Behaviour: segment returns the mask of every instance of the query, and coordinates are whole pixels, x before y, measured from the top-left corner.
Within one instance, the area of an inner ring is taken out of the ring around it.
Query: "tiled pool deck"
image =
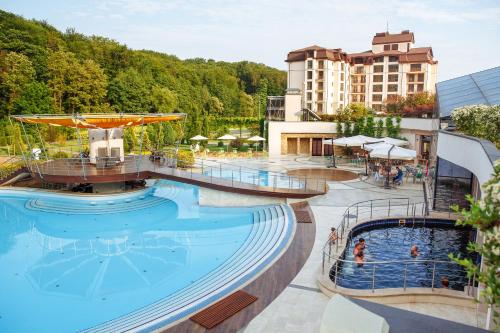
[[[343,213],[347,206],[364,200],[409,197],[421,202],[423,197],[422,184],[405,184],[395,189],[384,189],[359,180],[342,182],[330,182],[328,194],[308,199],[316,219],[316,234],[315,241],[311,254],[301,271],[279,296],[244,328],[239,333],[276,332],[318,332],[322,314],[329,298],[320,291],[317,285],[317,276],[321,263],[321,248],[326,241],[331,227],[338,227]],[[470,308],[447,305],[424,303],[406,303],[393,305],[399,308],[475,326],[484,322],[484,317],[476,315],[476,311]],[[285,157],[280,159],[231,161],[233,163],[276,171],[282,171],[298,168],[322,167],[318,160],[312,161],[307,158],[299,157]]]

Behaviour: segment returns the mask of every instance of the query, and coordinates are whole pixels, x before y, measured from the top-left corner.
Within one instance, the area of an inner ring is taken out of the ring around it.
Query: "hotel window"
[[[391,49],[394,50],[398,50],[398,44],[392,44]]]
[[[310,80],[312,79],[312,73],[313,75],[312,71],[308,71],[307,74],[307,79]]]
[[[415,71],[421,71],[421,64],[411,64],[410,67],[410,71],[414,72]]]
[[[321,89],[322,91],[324,87],[323,82],[319,82],[317,85],[317,89],[321,91]]]
[[[322,60],[321,59],[318,63],[318,65],[319,69],[323,69],[324,67],[324,61]]]
[[[340,76],[340,80],[343,81],[344,81],[344,73],[341,73]]]
[[[373,82],[383,82],[383,75],[374,75],[373,78]]]
[[[381,102],[382,100],[382,95],[378,94],[374,94],[373,96],[372,94],[372,101],[375,102]]]
[[[322,103],[318,103],[317,106],[317,111],[321,113],[322,111],[323,113],[323,105]]]
[[[398,75],[396,74],[392,74],[388,75],[388,82],[398,82]]]
[[[389,62],[396,62],[398,61],[398,57],[396,56],[390,56],[389,58]]]
[[[309,58],[313,58],[314,56],[314,51],[308,51],[307,54],[308,59]]]
[[[363,58],[355,58],[354,61],[355,64],[362,64],[364,63]]]
[[[383,86],[381,85],[373,85],[373,92],[382,92],[383,88]]]
[[[312,100],[312,93],[311,92],[307,92],[307,99],[308,101]]]
[[[390,64],[388,68],[389,70],[387,71],[392,72],[398,72],[399,70],[399,65],[395,64],[391,65]]]
[[[388,87],[388,92],[397,92],[398,90],[398,85],[396,84],[390,84],[386,87]]]
[[[418,82],[423,82],[424,80],[424,74],[422,73],[420,74],[418,74]]]
[[[306,107],[307,107],[308,110],[312,110],[312,104],[311,103],[307,103]]]
[[[382,73],[383,71],[384,66],[382,65],[374,65],[373,67],[374,73]]]
[[[340,83],[340,91],[344,91],[344,83]]]
[[[324,93],[320,92],[318,94],[318,100],[323,100],[323,94]]]
[[[384,45],[384,51],[390,51],[391,46],[388,44],[386,45]]]
[[[324,72],[322,71],[318,71],[318,79],[321,80],[322,80],[324,76]]]
[[[385,100],[389,101],[393,101],[397,100],[397,95],[395,94],[388,94],[387,97],[387,99]]]
[[[375,62],[373,63],[383,63],[384,59],[383,57],[375,57],[373,61]]]
[[[312,90],[312,82],[307,82],[307,90]]]
[[[340,101],[344,101],[344,94],[340,94]]]
[[[416,77],[412,74],[408,74],[407,77],[408,82],[414,82],[415,78]]]
[[[382,111],[382,105],[380,104],[373,104],[372,107],[373,110],[376,111]]]
[[[307,63],[307,67],[308,69],[312,69],[313,67],[313,61],[312,60],[308,60]]]
[[[408,92],[414,92],[414,86],[415,85],[412,84],[408,85]]]
[[[417,91],[419,92],[423,92],[424,86],[423,84],[418,84],[417,87]]]

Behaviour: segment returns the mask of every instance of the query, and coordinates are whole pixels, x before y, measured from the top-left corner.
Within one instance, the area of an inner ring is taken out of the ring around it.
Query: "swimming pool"
[[[305,186],[305,178],[303,177],[290,176],[284,173],[272,172],[266,170],[250,169],[247,168],[241,169],[229,166],[225,166],[224,170],[219,167],[204,167],[203,174],[210,177],[227,179],[236,182],[241,182],[261,186],[280,188],[299,189],[303,189]]]
[[[330,278],[340,286],[353,289],[367,289],[415,287],[442,287],[441,280],[445,276],[449,281],[449,288],[462,291],[469,281],[463,268],[451,261],[448,257],[449,252],[464,257],[472,257],[467,250],[467,243],[475,238],[475,232],[469,228],[456,227],[454,221],[426,219],[417,219],[414,224],[412,220],[402,220],[406,224],[400,224],[400,220],[389,219],[369,222],[356,227],[351,231],[346,248],[337,266],[333,266],[330,271]],[[353,252],[355,244],[360,238],[364,238],[366,242],[364,261],[363,265],[356,264]],[[410,247],[417,244],[420,254],[416,257],[410,256]]]
[[[150,331],[167,325],[196,311],[217,299],[232,292],[255,277],[266,267],[279,257],[291,240],[294,230],[293,218],[288,206],[272,205],[243,208],[219,208],[198,206],[198,187],[167,181],[159,181],[152,188],[133,193],[108,196],[87,196],[63,195],[38,191],[0,190],[0,332],[112,332],[128,330]]]

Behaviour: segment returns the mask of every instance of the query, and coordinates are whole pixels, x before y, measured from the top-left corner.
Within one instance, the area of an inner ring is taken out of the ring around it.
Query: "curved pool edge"
[[[277,246],[273,248],[271,253],[241,274],[234,281],[229,284],[216,288],[201,300],[187,305],[174,311],[174,314],[155,315],[156,318],[148,319],[144,320],[140,323],[136,323],[133,319],[128,319],[136,316],[147,315],[154,312],[153,310],[157,303],[150,304],[127,315],[112,319],[99,325],[82,330],[81,332],[113,332],[117,331],[117,325],[120,326],[119,331],[136,332],[151,332],[162,331],[174,326],[183,321],[193,314],[205,308],[236,291],[243,288],[255,280],[269,269],[287,250],[294,238],[296,228],[295,217],[290,207],[286,205],[265,205],[270,207],[278,206],[284,208],[286,229],[282,239]],[[168,297],[158,301],[168,303]]]

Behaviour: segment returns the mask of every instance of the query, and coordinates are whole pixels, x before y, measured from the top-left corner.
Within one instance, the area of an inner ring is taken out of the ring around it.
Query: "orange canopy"
[[[38,124],[47,124],[53,126],[62,126],[67,127],[93,129],[97,128],[104,129],[124,127],[135,126],[183,119],[186,115],[182,113],[173,113],[169,114],[93,114],[71,115],[17,115],[11,116],[17,120],[25,123]]]

